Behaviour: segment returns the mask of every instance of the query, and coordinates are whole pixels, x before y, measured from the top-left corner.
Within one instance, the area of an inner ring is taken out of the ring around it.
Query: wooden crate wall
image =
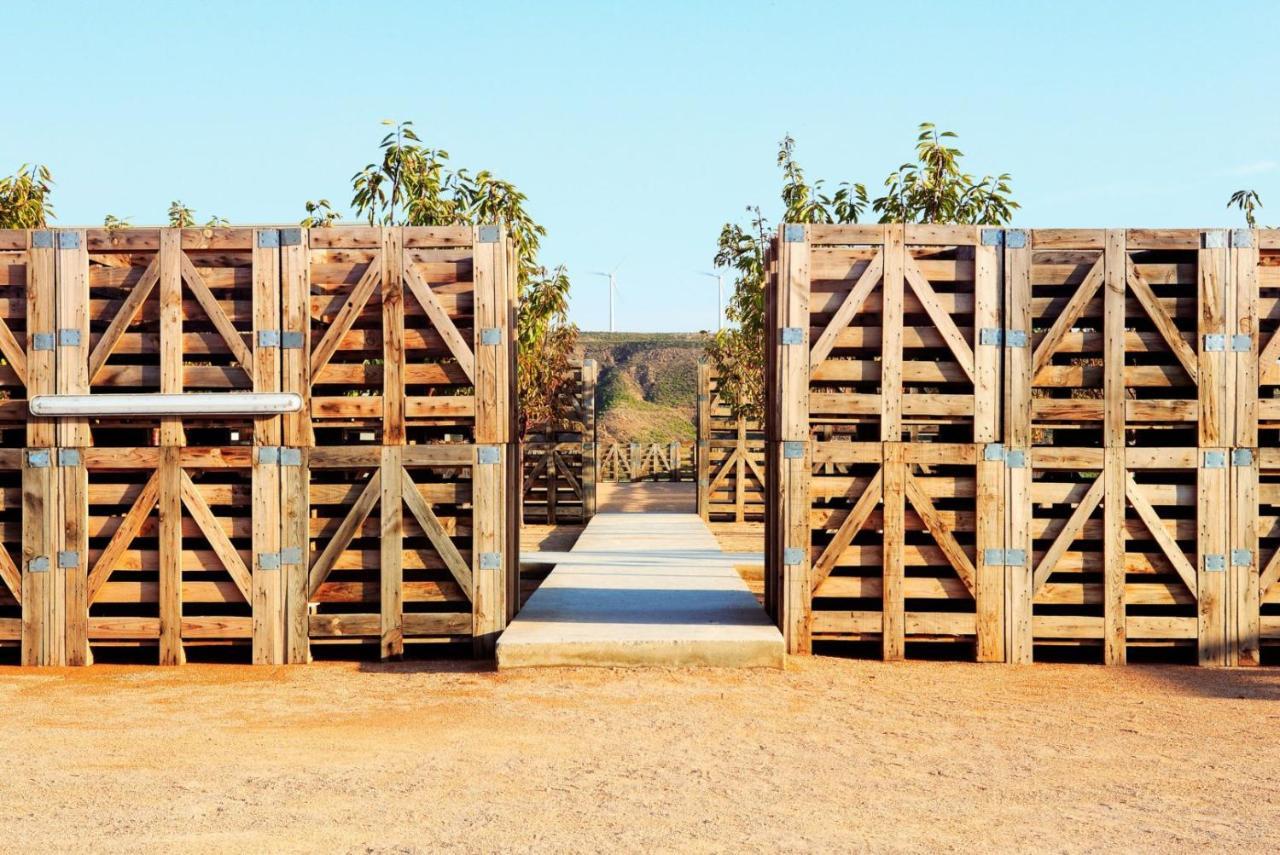
[[[595,361],[588,359],[571,363],[572,380],[566,394],[572,396],[565,409],[571,414],[559,425],[535,425],[526,431],[522,446],[524,479],[522,488],[524,521],[538,524],[585,523],[594,515],[596,503],[596,445],[595,392],[597,369]]]
[[[696,471],[696,443],[674,441],[667,443],[612,442],[601,446],[598,462],[598,481],[623,483],[647,481],[689,481],[694,479]]]
[[[0,448],[0,647],[9,653],[18,650],[22,639],[23,548],[23,462],[24,450],[20,448]],[[7,661],[16,662],[18,658],[6,656]]]
[[[763,520],[765,509],[765,439],[763,426],[759,422],[732,415],[729,403],[722,397],[715,373],[705,359],[698,366],[697,453],[698,514],[705,520],[717,522],[755,522]]]

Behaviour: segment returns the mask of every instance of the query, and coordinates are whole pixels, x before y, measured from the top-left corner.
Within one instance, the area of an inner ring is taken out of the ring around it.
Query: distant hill
[[[597,389],[597,421],[599,441],[665,442],[694,439],[697,384],[697,361],[703,354],[708,336],[696,333],[626,333],[582,332],[578,343],[584,357],[594,359],[600,368]]]

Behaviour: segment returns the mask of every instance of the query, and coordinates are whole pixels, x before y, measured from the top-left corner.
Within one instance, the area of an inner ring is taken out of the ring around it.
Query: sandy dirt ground
[[[1217,850],[1275,852],[1280,844],[1280,670],[1213,672],[1181,667],[997,666],[911,662],[899,665],[816,657],[795,660],[786,672],[557,670],[499,673],[469,663],[329,664],[285,669],[206,665],[174,669],[108,666],[76,671],[0,671],[0,836],[9,851],[534,851],[539,852],[788,850],[1142,852]]]
[[[656,512],[696,512],[696,484],[688,482],[648,481],[632,483],[601,482],[597,484],[597,511],[615,513]]]

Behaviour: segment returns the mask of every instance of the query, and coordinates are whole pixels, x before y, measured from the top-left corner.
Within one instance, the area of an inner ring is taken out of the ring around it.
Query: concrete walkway
[[[735,558],[722,553],[713,534],[696,514],[629,514],[597,513],[569,553],[559,553],[557,565],[497,642],[498,668],[589,665],[619,667],[664,666],[783,667],[783,640],[733,567]]]

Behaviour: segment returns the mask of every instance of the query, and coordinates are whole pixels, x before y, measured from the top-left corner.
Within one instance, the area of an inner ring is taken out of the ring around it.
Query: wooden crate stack
[[[697,429],[697,512],[706,521],[743,523],[763,521],[765,512],[765,440],[763,426],[757,421],[733,415],[729,402],[723,398],[714,368],[704,358],[698,365]]]
[[[7,233],[5,247],[27,240],[20,286],[28,299],[21,315],[10,300],[6,326],[25,329],[25,391],[9,398],[22,403],[35,394],[295,392],[305,400],[302,412],[281,416],[26,419],[26,450],[18,462],[0,457],[1,523],[10,544],[12,463],[19,463],[23,509],[20,572],[23,661],[30,664],[85,664],[116,646],[154,646],[160,663],[176,664],[209,645],[230,647],[256,663],[307,662],[313,644],[345,639],[377,644],[382,656],[398,656],[407,640],[470,640],[487,652],[508,618],[516,582],[512,473],[514,266],[510,243],[499,228],[269,228],[74,230]]]
[[[594,516],[596,504],[596,443],[595,396],[597,365],[594,360],[587,359],[572,363],[571,399],[567,408],[569,414],[560,424],[532,426],[527,432],[521,447],[524,474],[522,515],[525,522],[550,525],[565,523],[586,523]]]
[[[1206,666],[1257,663],[1259,644],[1275,634],[1280,570],[1268,447],[1280,422],[1267,408],[1280,379],[1268,373],[1280,352],[1272,317],[1280,243],[1272,232],[1208,230],[1024,230],[890,225],[784,227],[770,252],[767,308],[775,341],[768,357],[770,488],[777,501],[767,526],[767,604],[796,652],[823,640],[879,640],[885,658],[899,658],[912,640],[973,639],[978,660],[1030,662],[1036,649],[1082,646],[1106,662],[1121,663],[1138,647],[1175,647]]]

